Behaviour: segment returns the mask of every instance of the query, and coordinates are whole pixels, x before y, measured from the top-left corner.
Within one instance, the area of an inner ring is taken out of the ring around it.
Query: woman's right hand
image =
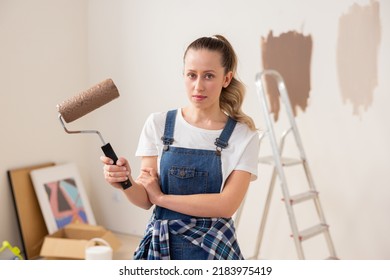
[[[113,161],[111,159],[105,156],[101,156],[100,158],[104,165],[103,167],[104,173],[104,177],[106,181],[116,188],[121,189],[122,189],[120,183],[121,182],[125,181],[130,178],[131,170],[131,169],[128,162],[125,158],[121,157],[118,160],[114,165]]]

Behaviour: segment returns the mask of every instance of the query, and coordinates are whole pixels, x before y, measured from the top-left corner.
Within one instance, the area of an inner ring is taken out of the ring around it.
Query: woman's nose
[[[204,89],[204,87],[203,82],[201,78],[198,78],[195,82],[195,89],[198,91],[203,91]]]

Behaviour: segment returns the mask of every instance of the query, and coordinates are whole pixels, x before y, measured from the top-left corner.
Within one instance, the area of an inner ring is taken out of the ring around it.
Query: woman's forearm
[[[219,193],[217,194],[205,194],[183,195],[163,195],[156,201],[156,205],[169,209],[173,211],[179,212],[187,215],[199,217],[224,217],[228,218],[232,216],[236,209],[234,206],[223,199],[223,193]]]
[[[144,187],[138,182],[130,178],[132,185],[131,187],[123,191],[129,201],[135,205],[141,208],[148,210],[153,205],[150,201],[148,197],[147,193]]]
[[[234,171],[227,180],[224,188],[221,193],[208,194],[178,195],[161,194],[154,196],[150,196],[151,201],[157,205],[165,208],[191,216],[204,217],[222,217],[229,218],[234,214],[240,205],[249,185],[250,179],[250,174],[243,171]]]

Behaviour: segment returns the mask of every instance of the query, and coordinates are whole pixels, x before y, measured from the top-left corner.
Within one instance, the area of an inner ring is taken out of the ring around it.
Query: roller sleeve
[[[69,123],[77,119],[106,104],[119,96],[119,92],[112,79],[106,79],[87,90],[82,92],[75,96],[57,105],[57,110],[61,115],[65,122]]]

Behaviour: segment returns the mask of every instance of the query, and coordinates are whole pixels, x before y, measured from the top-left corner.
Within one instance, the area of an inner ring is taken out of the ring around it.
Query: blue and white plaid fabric
[[[194,244],[202,248],[209,253],[208,260],[240,260],[244,259],[242,255],[236,239],[234,225],[232,219],[216,218],[194,218],[187,220],[156,220],[153,214],[147,227],[144,237],[134,254],[134,259],[139,260],[170,260],[169,239],[169,234],[178,234],[182,235],[188,240]]]

